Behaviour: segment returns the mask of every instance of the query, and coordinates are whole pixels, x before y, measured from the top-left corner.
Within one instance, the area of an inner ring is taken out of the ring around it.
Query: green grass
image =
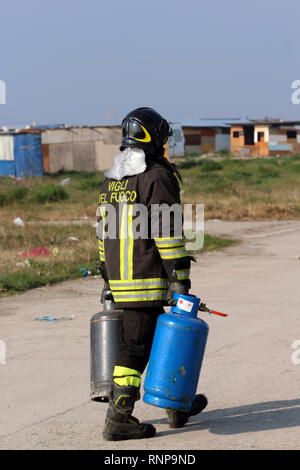
[[[92,273],[96,273],[97,262],[95,229],[89,225],[41,225],[39,221],[70,221],[88,217],[92,221],[96,220],[96,210],[100,185],[105,178],[102,172],[61,172],[57,174],[17,181],[9,178],[0,178],[0,291],[5,295],[82,276],[83,268],[89,269]],[[261,159],[257,158],[239,160],[231,158],[227,152],[220,153],[219,159],[199,159],[197,154],[190,154],[178,164],[183,179],[181,199],[183,203],[203,203],[205,208],[205,219],[219,218],[225,220],[269,220],[300,219],[300,156]],[[59,254],[31,259],[29,265],[25,266],[16,265],[24,260],[18,253],[40,247],[44,246],[51,252],[56,246]],[[205,246],[199,253],[231,246],[235,241],[205,235]],[[25,227],[17,227],[12,223],[15,217],[21,217],[25,223]],[[69,236],[80,237],[80,242],[69,241]],[[60,182],[69,177],[68,183],[62,186]]]
[[[43,204],[49,202],[55,202],[67,199],[69,196],[68,192],[63,188],[63,186],[51,184],[47,184],[47,185],[31,189],[25,186],[15,187],[8,186],[6,189],[2,189],[0,193],[0,206],[22,203],[31,204],[29,203],[38,204]]]
[[[205,217],[232,220],[299,218],[300,200],[300,156],[272,158],[233,159],[225,152],[221,152],[218,159],[199,159],[197,154],[189,154],[179,162],[178,166],[183,178],[182,191],[182,202],[196,202],[205,204]],[[6,178],[0,178],[0,203],[3,220],[14,217],[23,217],[27,220],[47,220],[78,219],[85,216],[94,218],[99,188],[104,179],[103,172],[61,172],[57,174],[17,181]],[[60,183],[68,177],[70,181],[62,187]]]
[[[103,172],[67,172],[65,173],[61,172],[55,175],[46,175],[42,177],[29,178],[21,181],[0,177],[0,221],[21,217],[27,221],[42,220],[66,220],[83,218],[83,216],[94,217],[95,215],[100,185],[104,180]],[[68,177],[69,181],[63,185],[60,184]]]
[[[67,280],[79,278],[83,276],[84,272],[88,269],[92,275],[99,274],[97,268],[97,262],[95,257],[93,264],[84,259],[82,263],[76,263],[67,264],[60,262],[53,262],[51,263],[31,260],[29,265],[23,269],[0,276],[0,296],[4,294],[13,294],[23,292],[33,288],[40,287],[53,284]],[[79,266],[83,264],[85,266]]]
[[[216,237],[206,234],[204,236],[204,246],[202,251],[205,252],[211,251],[218,250],[232,246],[238,243],[237,240],[236,240],[225,238]]]
[[[89,225],[47,225],[33,224],[23,227],[13,228],[6,223],[1,227],[0,236],[1,263],[0,284],[0,295],[8,295],[23,292],[30,289],[54,284],[66,280],[81,278],[88,269],[92,275],[98,275],[98,262],[97,244],[95,233],[95,228]],[[204,246],[200,253],[204,251],[210,251],[232,245],[233,240],[222,239],[205,235]],[[19,252],[28,251],[44,245],[52,254],[38,257],[21,257]],[[72,235],[80,239],[79,241],[69,240]],[[196,256],[199,252],[191,252],[192,256]]]
[[[2,206],[5,204],[10,204],[16,202],[21,202],[25,199],[29,192],[29,188],[22,186],[20,187],[13,187],[9,188],[6,192],[1,192],[0,195],[0,206]]]
[[[34,189],[30,192],[29,201],[33,203],[43,204],[47,202],[56,202],[68,199],[70,194],[65,190],[63,186],[58,185],[48,184],[46,186]]]
[[[183,178],[183,199],[187,202],[197,202],[205,204],[205,218],[219,218],[227,220],[266,220],[299,218],[300,200],[300,155],[284,157],[241,159],[233,159],[226,156],[217,160],[199,159],[189,155],[186,160],[182,161],[179,165]]]
[[[104,177],[101,178],[100,176],[94,176],[92,177],[87,179],[80,184],[79,188],[84,191],[91,191],[98,190],[103,182],[104,181]]]

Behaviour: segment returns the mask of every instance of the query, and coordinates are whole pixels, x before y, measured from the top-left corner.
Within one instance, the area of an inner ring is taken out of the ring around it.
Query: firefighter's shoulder
[[[161,164],[155,162],[151,167],[147,167],[146,171],[139,175],[139,193],[141,197],[141,202],[147,205],[150,203],[157,203],[166,202],[172,204],[180,201],[179,190],[179,185],[177,180],[172,171]]]
[[[148,181],[166,181],[168,180],[174,183],[176,182],[177,184],[177,180],[175,176],[171,166],[169,167],[165,166],[165,165],[155,161],[154,161],[149,165],[147,165],[147,168],[144,174]]]

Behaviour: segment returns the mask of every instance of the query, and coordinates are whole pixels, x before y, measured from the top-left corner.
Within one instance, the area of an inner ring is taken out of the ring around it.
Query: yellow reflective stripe
[[[133,228],[132,224],[133,216],[133,205],[129,205],[128,222],[128,235],[129,239],[128,250],[128,279],[131,280],[133,276],[133,246],[134,242],[133,237]]]
[[[158,247],[159,251],[160,252],[164,253],[164,252],[168,253],[173,252],[179,252],[183,250],[184,250],[184,244],[179,245],[181,246],[177,246],[166,248],[162,248]]]
[[[121,221],[120,234],[120,278],[124,280],[124,264],[125,244],[125,236],[127,235],[125,232],[125,228],[126,228],[125,224],[126,218],[126,205],[122,204],[120,207],[122,211]]]
[[[170,259],[182,258],[189,255],[185,250],[184,243],[183,239],[172,237],[167,238],[158,238],[160,239],[155,238],[155,242],[159,252],[161,258],[165,260]]]
[[[165,255],[165,254],[163,255],[160,253],[162,259],[173,259],[182,258],[188,256],[186,252],[183,253],[174,255],[174,254]]]
[[[160,282],[160,281],[164,282],[168,282],[169,281],[165,278],[148,278],[144,279],[140,279],[124,280],[109,280],[110,284],[121,284],[133,283],[150,282]]]
[[[132,223],[133,217],[133,205],[128,205],[124,204],[120,206],[122,211],[121,221],[120,240],[120,278],[125,280],[132,279],[133,273],[133,244],[134,244]]]
[[[128,368],[123,366],[119,366],[117,365],[114,367],[113,376],[121,376],[136,375],[140,377],[143,375],[138,371],[130,368]]]
[[[142,301],[140,302],[147,301],[157,301],[164,300],[166,299],[166,295],[160,295],[162,296],[149,297],[123,298],[121,297],[115,300],[118,302],[133,302]]]
[[[116,292],[116,297],[117,297],[124,296],[122,297],[129,296],[140,296],[145,294],[149,295],[154,294],[162,294],[166,292],[167,290],[167,288],[163,289],[136,290],[134,293],[128,293],[127,295],[127,290],[121,291]],[[112,289],[115,293],[115,289],[113,288]]]
[[[175,247],[168,249],[159,249],[159,253],[162,259],[170,259],[183,257],[188,256],[184,246],[179,246],[181,247]]]
[[[141,285],[119,286],[111,286],[111,289],[115,292],[122,291],[120,292],[132,291],[141,290],[143,289],[148,291],[157,290],[161,292],[165,290],[167,290],[168,286],[166,283],[165,285],[159,284],[153,284],[147,285],[143,284]]]
[[[163,248],[158,248],[160,254],[168,254],[172,253],[176,254],[181,253],[185,251],[185,249],[184,245],[182,245],[177,247]]]
[[[127,291],[136,290],[140,290],[145,289],[149,290],[158,289],[167,289],[168,285],[168,281],[167,280],[155,281],[149,280],[151,281],[141,282],[123,282],[118,284],[110,282],[111,287],[114,291],[119,290],[129,290]]]
[[[161,239],[155,239],[155,242],[158,249],[172,247],[184,246],[184,239],[182,238],[174,238],[165,240]]]
[[[100,207],[100,213],[102,217],[103,221],[102,232],[102,240],[99,239],[99,253],[100,261],[105,261],[105,252],[104,247],[105,229],[105,207],[101,206]]]
[[[184,270],[176,270],[176,273],[179,280],[181,280],[188,279],[190,275],[190,270],[184,269],[186,270],[182,269]]]
[[[137,377],[128,376],[130,377],[118,378],[114,379],[114,381],[117,385],[122,386],[126,386],[124,387],[130,386],[134,386],[138,388],[140,387],[141,379]],[[121,397],[119,397],[117,401],[118,402]]]
[[[156,245],[159,250],[165,248],[185,247],[184,246],[184,242],[180,241],[181,242],[173,243],[168,243],[160,244],[156,243]]]
[[[115,301],[120,302],[124,301],[125,302],[137,301],[158,300],[164,300],[166,297],[167,289],[163,290],[145,291],[136,291],[131,293],[127,291],[120,292],[116,292],[112,289],[113,296],[115,300]]]
[[[142,375],[139,371],[121,366],[115,366],[114,368],[113,375],[113,379],[115,383],[121,386],[134,386],[139,387],[141,382],[141,375]]]
[[[163,237],[159,238],[154,238],[155,242],[158,242],[158,244],[161,240],[161,242],[168,241],[182,240],[183,242],[183,238],[181,239],[180,239],[173,237]]]

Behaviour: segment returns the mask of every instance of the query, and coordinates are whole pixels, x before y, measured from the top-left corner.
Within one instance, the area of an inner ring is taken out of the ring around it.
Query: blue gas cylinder
[[[176,301],[176,305],[172,307],[170,313],[164,313],[158,317],[155,333],[144,384],[145,393],[143,397],[144,402],[155,406],[182,411],[189,411],[195,397],[209,329],[207,323],[197,317],[198,308],[201,300],[194,295],[185,295],[174,293],[173,297]]]

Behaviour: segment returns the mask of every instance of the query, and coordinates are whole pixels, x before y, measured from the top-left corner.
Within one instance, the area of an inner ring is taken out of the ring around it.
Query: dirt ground
[[[173,430],[168,428],[164,410],[144,404],[141,399],[137,404],[135,415],[140,419],[152,422],[157,428],[157,437],[138,441],[105,442],[101,434],[107,405],[91,402],[89,398],[89,322],[91,315],[100,310],[99,295],[102,285],[102,280],[90,278],[67,282],[55,286],[36,289],[20,295],[0,299],[0,339],[6,343],[6,364],[0,364],[0,449],[151,449],[189,450],[198,449],[300,449],[300,360],[300,354],[292,346],[300,337],[299,315],[300,311],[300,221],[266,222],[221,222],[217,220],[205,223],[205,231],[212,235],[223,235],[241,240],[240,244],[223,250],[202,255],[192,267],[192,291],[211,307],[229,313],[227,318],[216,317],[203,313],[202,318],[209,323],[210,331],[198,389],[207,395],[209,403],[207,409],[182,429]],[[74,319],[58,322],[41,322],[34,319],[46,315],[69,317],[74,314]]]

